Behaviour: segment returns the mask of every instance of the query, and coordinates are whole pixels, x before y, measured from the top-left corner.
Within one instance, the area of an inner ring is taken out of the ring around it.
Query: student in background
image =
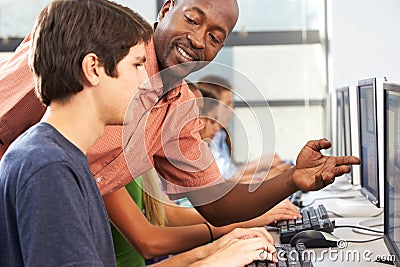
[[[221,173],[226,180],[233,182],[239,181],[246,182],[258,181],[265,178],[273,177],[291,168],[292,166],[282,161],[277,154],[271,155],[265,155],[258,159],[242,164],[235,163],[232,157],[232,143],[227,129],[231,120],[233,109],[232,84],[222,77],[210,75],[202,78],[200,80],[196,85],[203,94],[213,93],[220,102],[220,108],[218,114],[218,119],[219,129],[214,135],[210,148],[214,156]]]
[[[218,114],[219,102],[216,95],[211,92],[199,90],[202,95],[202,99],[203,105],[200,109],[200,120],[204,123],[203,129],[200,130],[200,135],[203,141],[207,142],[210,147],[212,141],[216,133],[220,130],[221,126],[218,122]]]

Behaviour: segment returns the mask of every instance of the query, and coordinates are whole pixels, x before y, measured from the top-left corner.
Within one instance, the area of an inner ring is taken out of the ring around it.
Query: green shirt
[[[112,233],[117,265],[119,267],[142,267],[146,266],[143,258],[129,243],[115,227],[111,224]],[[142,184],[142,177],[139,177],[134,180],[125,187],[138,206],[140,210],[143,210],[143,195],[141,186]]]

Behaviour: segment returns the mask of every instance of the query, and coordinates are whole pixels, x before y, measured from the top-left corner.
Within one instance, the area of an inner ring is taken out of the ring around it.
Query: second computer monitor
[[[385,79],[372,78],[372,79],[362,80],[358,82],[358,97],[359,101],[358,105],[360,118],[359,123],[359,135],[361,163],[361,169],[360,173],[361,177],[361,191],[372,203],[378,207],[384,207],[384,200],[383,159],[384,155],[383,150],[384,146],[383,137],[383,85]]]
[[[400,199],[400,84],[384,83],[384,99],[385,111],[384,126],[385,132],[384,136],[385,152],[384,164],[385,186],[385,197],[384,222],[385,242],[388,247],[390,254],[394,256],[396,266],[400,266]]]
[[[336,91],[337,108],[336,119],[337,138],[336,141],[336,151],[338,156],[348,156],[353,155],[352,150],[352,138],[351,134],[352,130],[350,120],[351,122],[350,112],[351,114],[350,107],[350,96],[349,92],[350,86],[339,88]],[[350,174],[346,175],[351,183],[353,183],[352,176],[353,172],[352,170]]]
[[[350,138],[346,138],[346,140],[350,140],[346,146],[350,143],[350,147],[349,151],[351,151],[351,155],[356,157],[360,157],[359,129],[359,118],[358,97],[357,86],[349,86],[349,91],[348,89],[349,94],[348,98],[349,104],[350,122],[350,126],[349,131],[346,132],[346,135],[350,134]],[[360,185],[360,165],[351,165],[351,176],[353,185]]]
[[[344,107],[343,90],[345,90],[345,86],[344,88],[338,88],[336,91],[336,155],[339,156],[343,156],[345,153],[345,137],[344,130],[345,132],[344,117]]]
[[[344,141],[343,146],[344,144],[344,155],[348,156],[352,155],[352,150],[351,143],[352,141],[351,136],[350,115],[349,91],[349,87],[347,87],[342,91],[343,97],[343,116],[344,132],[343,130]]]

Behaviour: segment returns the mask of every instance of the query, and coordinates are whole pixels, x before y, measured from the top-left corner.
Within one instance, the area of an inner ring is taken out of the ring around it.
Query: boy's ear
[[[161,9],[158,14],[158,21],[160,21],[164,18],[166,13],[173,7],[174,3],[174,1],[172,0],[167,0],[163,5]]]
[[[100,63],[99,59],[97,55],[93,53],[89,53],[83,58],[82,63],[82,71],[85,79],[89,86],[95,86],[99,83],[100,79],[100,67],[102,67]]]

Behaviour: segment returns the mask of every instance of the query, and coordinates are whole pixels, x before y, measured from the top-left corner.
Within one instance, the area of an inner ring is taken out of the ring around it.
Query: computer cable
[[[327,213],[330,213],[336,216],[337,217],[344,218],[344,216],[340,214],[330,210],[327,210]]]
[[[335,228],[352,228],[352,232],[365,235],[374,236],[380,236],[383,234],[383,230],[378,230],[370,228],[360,226],[342,225],[338,225],[340,226],[335,226]]]
[[[345,239],[344,241],[347,243],[365,243],[375,241],[384,238],[382,230],[380,233],[378,230],[370,229],[362,227],[355,226],[349,225],[338,225],[340,226],[335,226],[335,230],[337,228],[354,228],[363,229],[363,230],[375,232],[381,234],[376,238],[365,240],[349,240]]]
[[[377,217],[383,214],[384,213],[383,209],[382,211],[377,214],[376,214],[370,217]]]
[[[383,234],[383,231],[382,230],[378,230],[370,228],[360,226],[348,225],[337,225],[336,224],[335,229],[338,228],[348,228],[359,229],[372,232],[377,233]]]
[[[373,239],[365,240],[346,240],[347,243],[366,243],[371,242],[382,239],[383,238],[385,237],[381,236]]]

